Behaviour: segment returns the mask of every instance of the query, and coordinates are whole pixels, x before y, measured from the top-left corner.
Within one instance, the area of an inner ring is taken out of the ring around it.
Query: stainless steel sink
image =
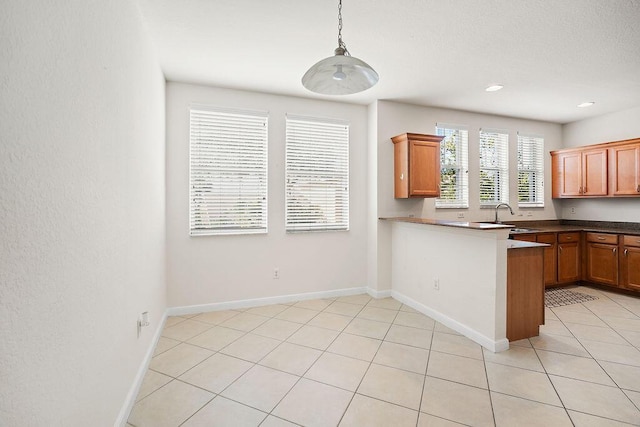
[[[533,232],[537,231],[536,229],[528,228],[514,228],[510,230],[510,232],[515,233],[522,233]]]

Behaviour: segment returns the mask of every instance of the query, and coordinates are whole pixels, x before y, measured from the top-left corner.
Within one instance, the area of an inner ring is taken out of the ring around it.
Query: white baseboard
[[[306,300],[328,298],[333,298],[361,294],[367,294],[375,298],[393,297],[407,305],[425,314],[468,337],[494,352],[508,349],[508,341],[505,339],[506,347],[502,348],[503,343],[495,343],[473,330],[395,291],[389,290],[378,291],[367,287],[355,287],[344,289],[270,297],[206,304],[167,308],[153,338],[128,394],[126,400],[114,425],[116,427],[124,427],[135,403],[136,398],[168,316],[175,316],[205,312],[244,308]]]
[[[366,291],[371,297],[379,299],[380,298],[385,298],[390,297],[392,296],[392,292],[391,290],[387,290],[379,291],[368,287],[367,289],[366,287]]]
[[[363,287],[352,288],[297,294],[251,299],[196,305],[177,307],[172,307],[167,310],[167,314],[171,316],[191,314],[214,311],[253,307],[266,305],[286,303],[290,302],[314,299],[331,298],[367,293],[369,288]]]
[[[134,379],[134,381],[128,393],[124,404],[113,427],[124,427],[126,424],[135,403],[135,400],[137,396],[152,358],[159,339],[164,328],[167,316],[167,309],[163,315],[155,332],[152,340]]]
[[[495,341],[462,323],[455,320],[398,292],[394,290],[390,292],[393,298],[432,318],[433,319],[454,330],[477,343],[483,347],[495,353],[496,352],[504,351],[509,349],[509,342],[506,338]]]

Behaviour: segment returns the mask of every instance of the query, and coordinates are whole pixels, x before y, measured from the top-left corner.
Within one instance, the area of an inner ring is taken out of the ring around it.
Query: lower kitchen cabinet
[[[621,272],[620,279],[620,285],[628,289],[640,291],[640,236],[634,236],[626,235],[622,237],[622,254],[620,258],[620,268]]]
[[[550,246],[544,247],[544,280],[545,286],[552,286],[557,284],[557,267],[558,263],[557,258],[557,243],[556,232],[551,233],[544,233],[532,234],[534,233],[517,234],[512,237],[515,240],[535,242],[548,244]]]
[[[514,249],[508,249],[507,255],[507,337],[510,342],[539,335],[539,326],[544,324],[544,283],[543,266],[544,248],[540,246]]]
[[[543,243],[550,245],[544,248],[544,287],[563,286],[583,280],[589,283],[611,286],[633,291],[640,292],[640,235],[619,235],[613,232],[540,232],[538,233],[521,233],[513,234],[511,238],[515,240]]]
[[[536,236],[536,241],[539,243],[544,243],[550,245],[544,248],[544,280],[545,286],[555,285],[557,282],[557,238],[556,233],[541,233]]]
[[[586,280],[591,282],[613,286],[618,286],[618,236],[614,234],[598,233],[586,232],[586,253],[587,259]]]
[[[580,262],[581,258],[580,249],[580,232],[568,232],[566,233],[558,233],[557,242],[558,251],[557,262],[557,283],[568,283],[580,280]]]

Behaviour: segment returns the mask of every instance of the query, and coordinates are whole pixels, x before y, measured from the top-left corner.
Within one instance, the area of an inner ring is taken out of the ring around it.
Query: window
[[[520,134],[519,132],[518,137],[518,205],[522,207],[544,207],[544,139],[540,136]]]
[[[440,197],[435,200],[435,208],[469,208],[468,191],[468,130],[464,127],[454,125],[440,124],[436,124],[436,135],[445,136],[441,144],[441,172]]]
[[[500,203],[508,203],[509,199],[508,160],[508,133],[498,130],[480,129],[480,136],[479,146],[480,156],[480,205],[494,205]]]
[[[349,125],[342,122],[288,115],[286,125],[286,232],[308,231],[349,230]]]
[[[190,109],[190,236],[211,235],[267,233],[267,113],[226,110],[199,107]]]

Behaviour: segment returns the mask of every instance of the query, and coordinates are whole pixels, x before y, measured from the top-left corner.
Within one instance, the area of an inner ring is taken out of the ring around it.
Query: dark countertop
[[[450,220],[439,220],[426,218],[406,217],[384,217],[379,219],[383,220],[461,228],[479,230],[493,230],[512,229],[510,235],[532,234],[550,232],[580,232],[584,231],[589,232],[622,234],[633,235],[640,235],[640,223],[622,222],[590,221],[560,220],[528,221],[520,221],[498,224],[487,222],[469,222]]]
[[[640,235],[640,223],[625,223],[594,221],[568,221],[558,220],[560,221],[524,222],[514,222],[515,227],[522,229],[522,227],[530,230],[516,231],[511,231],[510,234],[532,234],[548,232],[585,232],[608,233],[635,235]]]

